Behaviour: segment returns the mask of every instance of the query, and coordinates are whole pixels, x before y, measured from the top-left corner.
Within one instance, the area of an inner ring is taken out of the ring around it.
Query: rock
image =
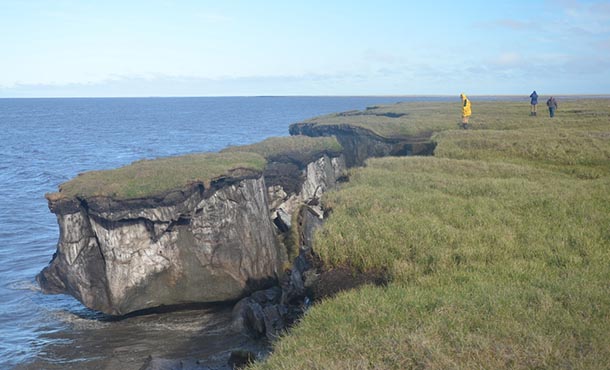
[[[260,304],[274,304],[279,303],[281,298],[282,292],[281,288],[278,286],[276,286],[265,290],[261,290],[254,293],[249,298]]]
[[[308,259],[303,253],[303,249],[300,254],[297,256],[293,262],[293,270],[298,271],[301,275],[312,267],[312,264]]]
[[[241,369],[245,368],[256,361],[256,354],[250,351],[239,350],[235,351],[232,351],[229,358],[228,365],[233,369]]]
[[[88,307],[112,315],[122,315],[135,311],[158,306],[198,302],[212,302],[236,300],[274,281],[282,260],[269,214],[267,203],[267,190],[263,177],[257,178],[247,178],[204,192],[194,189],[177,204],[164,203],[155,208],[124,208],[117,204],[97,200],[93,202],[81,201],[78,206],[62,207],[50,203],[50,208],[56,211],[61,233],[57,251],[50,264],[37,277],[44,293],[65,293],[73,295]]]
[[[305,173],[305,180],[302,186],[300,194],[301,200],[305,203],[307,203],[313,199],[319,199],[323,193],[336,184],[338,178],[342,176],[345,169],[344,157],[342,156],[332,159],[326,156],[323,156],[316,161],[308,164]]]
[[[305,271],[303,275],[304,285],[307,295],[313,297],[314,294],[311,293],[313,290],[317,285],[319,281],[319,273],[316,271],[312,269],[312,270]]]
[[[287,328],[284,319],[288,312],[287,306],[283,305],[269,305],[263,308],[263,314],[265,326],[265,334],[268,340],[275,340]]]
[[[273,219],[273,222],[280,231],[281,232],[286,232],[290,230],[291,226],[291,215],[287,213],[287,212],[280,208],[276,210],[276,215]]]
[[[273,168],[273,172],[269,173],[270,164],[265,171],[265,178],[267,183],[270,205],[271,210],[283,209],[286,213],[291,214],[300,204],[309,202],[313,199],[318,199],[326,191],[330,188],[334,187],[338,180],[345,175],[346,167],[344,155],[339,155],[335,157],[330,157],[324,153],[319,156],[306,163],[298,163],[303,166],[300,168],[293,164],[281,166],[277,162]],[[283,173],[279,172],[283,169],[289,172]]]
[[[146,363],[139,370],[207,370],[211,368],[201,365],[198,360],[192,359],[168,359],[154,356],[150,356]]]
[[[270,340],[274,340],[298,320],[309,306],[311,301],[306,292],[314,292],[319,281],[316,262],[310,246],[304,244],[299,250],[299,254],[294,260],[291,268],[286,270],[280,281],[280,286],[265,290],[256,292],[240,301],[233,310],[233,328],[256,338],[265,337]],[[299,216],[300,222],[299,227],[310,230],[306,233],[313,233],[311,229],[320,225],[322,221],[317,214],[305,206]],[[314,226],[307,224],[314,223]]]
[[[276,209],[283,203],[287,200],[289,196],[281,185],[275,185],[269,186],[266,178],[266,182],[268,186],[268,196],[269,208],[272,210]]]
[[[283,290],[282,303],[287,304],[295,303],[295,301],[302,300],[304,296],[305,291],[302,276],[298,269],[294,268],[287,274],[288,280],[286,284],[282,286]]]
[[[243,315],[245,320],[246,326],[250,333],[255,337],[260,337],[265,335],[266,331],[266,323],[264,310],[262,305],[254,301],[247,301],[244,311]]]
[[[233,330],[245,333],[257,338],[265,336],[267,332],[267,323],[269,320],[266,316],[265,307],[279,304],[283,293],[279,285],[269,289],[258,291],[248,297],[241,300],[236,304],[233,310]]]
[[[299,240],[298,242],[300,246],[304,246],[307,248],[313,245],[313,240],[315,232],[318,228],[322,226],[323,222],[323,212],[315,207],[306,206],[301,208],[300,212],[297,218],[299,234]]]
[[[268,188],[268,193],[272,198],[272,216],[273,222],[282,234],[290,230],[292,226],[292,214],[303,204],[318,205],[320,196],[329,189],[335,186],[338,180],[343,177],[346,169],[345,161],[343,156],[331,158],[326,155],[323,155],[314,161],[307,164],[299,177],[302,181],[299,192],[288,195],[281,184],[276,184]],[[291,183],[289,187],[294,189],[295,185]],[[318,211],[320,219],[322,218],[321,211]],[[276,182],[281,177],[276,175]]]

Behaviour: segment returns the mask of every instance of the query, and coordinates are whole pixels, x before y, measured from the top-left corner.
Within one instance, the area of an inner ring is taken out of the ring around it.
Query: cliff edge
[[[62,185],[58,193],[47,194],[50,210],[57,215],[60,233],[57,249],[50,264],[36,277],[44,293],[68,293],[90,308],[114,315],[121,315],[153,307],[200,302],[234,301],[254,291],[273,284],[287,258],[286,248],[277,237],[289,230],[291,214],[298,204],[319,196],[337,181],[345,167],[340,148],[334,139],[327,149],[328,139],[291,138],[281,138],[272,151],[262,155],[255,153],[261,147],[240,147],[224,152],[142,161],[114,170],[88,172]],[[301,148],[297,157],[279,144],[307,141],[307,148]]]
[[[343,148],[348,167],[362,166],[367,158],[374,157],[415,155],[429,155],[433,153],[436,144],[430,139],[433,132],[427,129],[421,130],[409,129],[408,113],[396,113],[386,107],[370,107],[363,111],[352,111],[321,116],[302,122],[291,124],[288,131],[293,135],[306,135],[312,137],[335,137]]]

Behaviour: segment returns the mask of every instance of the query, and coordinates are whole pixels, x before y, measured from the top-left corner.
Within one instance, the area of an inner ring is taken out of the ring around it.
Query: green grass
[[[52,197],[81,197],[104,196],[116,199],[130,199],[147,197],[162,194],[170,190],[180,188],[192,183],[200,182],[209,186],[210,181],[223,176],[231,176],[232,171],[236,169],[248,169],[256,171],[262,171],[266,163],[263,157],[254,153],[205,153],[138,161],[126,166],[117,169],[86,172],[67,182],[60,185],[60,192],[48,195]]]
[[[491,117],[490,106],[485,106],[478,119],[488,123],[484,124],[474,119],[474,130],[466,132],[453,130],[437,133],[432,139],[439,142],[434,155],[438,157],[481,160],[530,165],[571,174],[584,178],[596,178],[609,175],[610,147],[608,143],[610,139],[610,100],[597,100],[568,101],[561,105],[565,108],[560,115],[552,119],[546,116],[534,118],[526,117],[512,104],[500,105],[503,114],[494,121]]]
[[[375,107],[362,112],[350,112],[326,115],[311,119],[303,122],[319,125],[350,125],[367,129],[383,137],[401,137],[454,128],[459,119],[459,98],[456,107],[446,103],[401,103],[389,106]],[[406,115],[399,117],[388,117],[382,115],[388,112]]]
[[[228,152],[252,152],[260,155],[264,157],[268,160],[272,160],[281,157],[311,158],[320,153],[328,152],[335,153],[340,153],[343,149],[335,137],[312,137],[297,135],[296,136],[280,137],[272,137],[258,143],[249,145],[229,147],[221,151],[221,153]]]
[[[222,176],[231,176],[233,170],[242,168],[257,171],[263,171],[267,160],[283,156],[303,160],[323,152],[341,152],[342,148],[334,137],[314,138],[300,136],[269,138],[257,144],[227,148],[219,153],[205,153],[138,161],[117,169],[88,172],[60,185],[60,193],[48,194],[52,198],[105,196],[125,200],[159,195],[170,190],[180,188],[191,183],[200,182],[209,185],[210,181]]]
[[[350,180],[342,189],[327,193],[322,201],[334,211],[316,238],[314,248],[328,266],[350,266],[355,270],[387,270],[392,282],[386,287],[367,287],[342,294],[314,306],[292,331],[276,343],[270,359],[253,367],[259,369],[359,369],[363,368],[416,369],[606,369],[610,360],[610,243],[610,100],[606,100],[562,102],[556,120],[541,116],[530,119],[527,105],[513,103],[473,104],[473,130],[444,132],[434,137],[438,144],[435,157],[380,158],[367,161],[367,167],[352,170]]]
[[[377,107],[360,112],[351,112],[332,114],[313,118],[304,122],[319,125],[338,125],[345,124],[368,129],[383,137],[403,137],[455,129],[461,120],[461,112],[460,99],[456,96],[456,103],[436,102],[409,102]],[[557,125],[577,125],[584,119],[593,124],[602,125],[607,122],[608,99],[569,100],[563,101],[559,98],[559,109],[554,119],[548,118],[548,113],[543,104],[539,104],[538,117],[529,117],[529,99],[524,98],[522,102],[481,102],[471,97],[473,114],[470,121],[471,127],[475,129],[491,129],[504,130],[541,127],[545,127],[552,124]],[[388,113],[405,114],[395,118],[382,115]]]
[[[596,178],[609,175],[610,148],[607,143],[610,138],[610,127],[606,127],[606,131],[596,129],[586,130],[569,127],[554,127],[517,130],[482,130],[471,132],[449,131],[438,134],[433,139],[439,142],[435,152],[435,156],[447,158],[502,161],[506,163],[533,165],[563,172],[575,174],[583,178]]]

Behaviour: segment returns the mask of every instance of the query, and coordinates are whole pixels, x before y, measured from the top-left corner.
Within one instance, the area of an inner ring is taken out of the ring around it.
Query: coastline
[[[408,154],[407,151],[403,151],[405,150],[401,151],[406,154]],[[576,109],[573,114],[578,114],[578,112],[576,112]],[[375,154],[378,154],[382,152],[380,152],[375,152]],[[382,156],[386,155],[388,154],[383,154],[385,155],[381,155]],[[439,140],[438,138],[434,140]],[[387,117],[383,118],[386,119],[387,119]],[[327,130],[326,127],[324,130]],[[380,155],[376,155],[376,156],[380,156]],[[479,125],[481,124],[480,122]],[[445,139],[440,139],[443,140]],[[400,151],[395,151],[398,152]],[[482,129],[484,129],[483,127]],[[321,131],[323,132],[325,131]]]

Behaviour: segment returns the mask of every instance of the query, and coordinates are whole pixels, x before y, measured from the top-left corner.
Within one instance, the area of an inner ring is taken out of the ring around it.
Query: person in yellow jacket
[[[468,126],[469,119],[472,113],[471,110],[471,105],[470,101],[464,93],[463,92],[460,96],[460,97],[462,101],[462,128],[467,130]]]

